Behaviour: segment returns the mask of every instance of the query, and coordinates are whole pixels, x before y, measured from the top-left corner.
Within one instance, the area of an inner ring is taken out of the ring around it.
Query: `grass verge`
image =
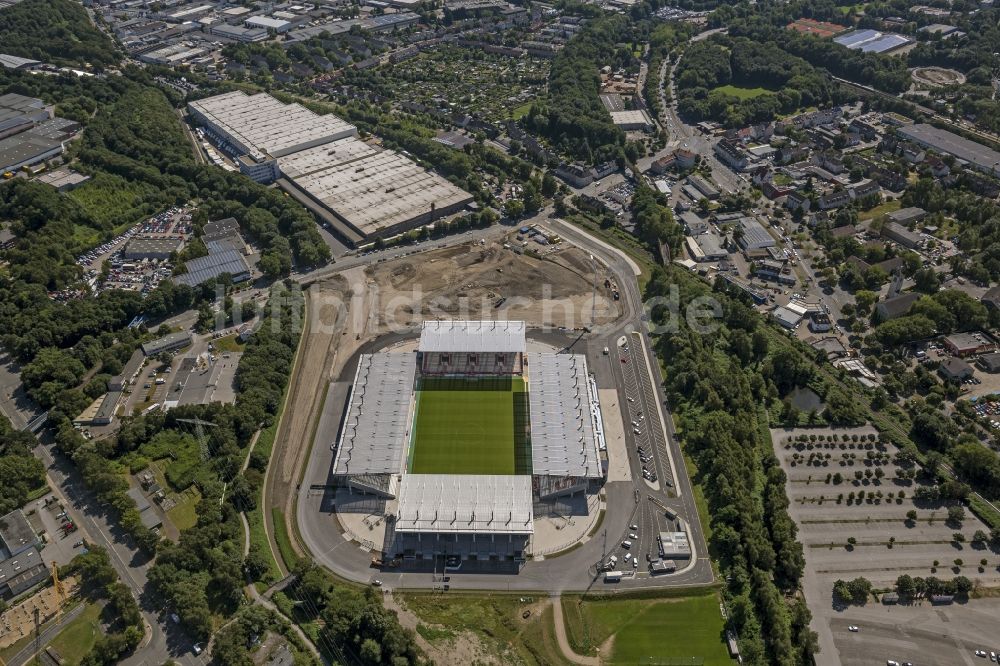
[[[278,548],[280,556],[288,568],[292,567],[299,558],[292,546],[284,517],[284,515],[278,507],[272,507],[272,520],[274,528],[274,539]]]

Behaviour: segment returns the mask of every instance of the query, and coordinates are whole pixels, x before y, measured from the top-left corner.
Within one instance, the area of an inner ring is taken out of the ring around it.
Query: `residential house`
[[[801,191],[796,190],[788,193],[785,203],[785,206],[791,210],[801,210],[804,212],[808,212],[811,205],[811,200],[807,194]]]
[[[740,146],[728,139],[721,139],[715,146],[713,150],[716,156],[724,163],[735,171],[742,171],[748,166],[749,162],[747,155]]]
[[[939,375],[947,381],[956,382],[961,382],[974,377],[974,370],[972,366],[966,362],[958,358],[949,358],[941,362],[938,371]]]

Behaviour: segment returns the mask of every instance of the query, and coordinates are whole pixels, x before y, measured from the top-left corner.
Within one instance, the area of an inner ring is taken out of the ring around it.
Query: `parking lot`
[[[976,657],[975,650],[994,651],[1000,650],[1000,640],[996,635],[996,619],[1000,610],[1000,599],[983,599],[967,604],[933,607],[927,603],[907,606],[873,606],[849,609],[844,616],[832,619],[830,623],[839,654],[838,662],[820,661],[816,663],[838,663],[844,666],[868,666],[893,660],[901,664],[909,662],[917,666],[933,665],[990,664],[989,657]],[[859,627],[857,632],[848,631],[849,626]],[[823,655],[824,660],[832,655]]]
[[[190,207],[179,207],[170,209],[130,228],[126,232],[78,257],[76,263],[85,271],[85,278],[93,291],[98,292],[107,289],[119,289],[149,292],[162,280],[171,277],[173,266],[165,260],[128,260],[121,255],[128,242],[134,238],[149,238],[153,239],[172,238],[182,241],[190,237],[192,232]],[[51,295],[57,300],[65,300],[80,296],[69,289]],[[101,272],[105,261],[110,262],[110,271],[105,279],[101,280]]]
[[[805,548],[808,568],[831,588],[837,578],[867,577],[877,587],[891,587],[899,575],[952,577],[960,574],[989,586],[1000,585],[999,557],[983,545],[972,543],[973,535],[980,530],[989,533],[989,528],[969,511],[960,525],[948,522],[948,503],[914,500],[914,493],[923,483],[919,480],[911,480],[894,461],[897,449],[890,443],[842,441],[845,434],[863,439],[874,432],[873,428],[830,431],[841,433],[839,442],[788,443],[789,431],[777,430],[772,433],[779,459],[788,477],[789,512],[799,525],[799,538]],[[965,543],[954,542],[953,535],[958,532],[964,535]],[[915,519],[907,520],[908,511],[915,511]],[[987,558],[987,566],[979,567],[982,558]]]
[[[990,530],[967,509],[960,524],[948,522],[948,503],[913,499],[917,489],[925,485],[920,479],[909,479],[911,467],[895,457],[898,451],[892,444],[870,439],[877,434],[872,427],[841,429],[775,429],[771,431],[777,457],[788,478],[789,513],[799,527],[798,539],[804,546],[806,563],[803,586],[825,654],[817,657],[817,664],[885,664],[887,659],[918,664],[958,664],[954,642],[939,643],[947,628],[935,635],[931,629],[917,631],[915,627],[940,621],[942,612],[958,613],[960,605],[974,612],[982,601],[936,607],[922,600],[903,606],[882,606],[872,599],[864,606],[846,606],[832,599],[834,581],[865,577],[877,589],[892,589],[899,575],[949,580],[961,574],[977,586],[994,587],[1000,584],[1000,557],[983,543],[972,543],[975,532]],[[878,631],[863,628],[856,634],[846,629],[871,616],[882,621]],[[830,655],[829,644],[835,644],[840,656]],[[955,533],[963,534],[963,542],[955,541]],[[979,635],[981,641],[993,634]],[[942,654],[930,661],[930,654]]]

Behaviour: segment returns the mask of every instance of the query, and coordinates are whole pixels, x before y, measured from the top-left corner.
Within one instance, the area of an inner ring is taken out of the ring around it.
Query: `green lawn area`
[[[893,199],[885,202],[867,211],[863,211],[859,215],[860,220],[876,219],[881,216],[898,210],[901,208],[901,201],[898,199]]]
[[[236,334],[213,340],[212,342],[214,350],[220,353],[236,353],[243,352],[245,348],[245,344],[239,342]]]
[[[90,651],[100,634],[99,619],[103,608],[97,604],[88,603],[80,615],[62,629],[49,645],[63,658],[65,666],[74,666],[80,663],[82,657]]]
[[[518,120],[525,116],[529,113],[531,107],[531,103],[526,103],[516,107],[512,110],[511,115],[514,120]]]
[[[724,85],[716,88],[711,92],[717,92],[742,99],[750,99],[773,92],[761,87],[750,88],[731,85]]]
[[[196,507],[201,498],[200,490],[197,487],[193,486],[178,494],[176,498],[178,503],[167,512],[168,517],[175,527],[180,531],[193,527],[197,521]]]
[[[615,636],[611,656],[603,655],[610,664],[662,663],[670,659],[700,658],[705,666],[728,666],[731,662],[723,640],[724,632],[718,597],[713,591],[696,596],[676,598],[632,599],[595,599],[573,596],[563,597],[562,602],[571,645],[581,654],[597,654],[595,649],[611,636]]]
[[[517,432],[523,432],[527,413],[527,397],[523,379],[519,377],[484,377],[480,378],[424,378],[418,386],[413,440],[410,453],[410,472],[419,474],[434,473],[457,474],[515,474],[520,470]]]

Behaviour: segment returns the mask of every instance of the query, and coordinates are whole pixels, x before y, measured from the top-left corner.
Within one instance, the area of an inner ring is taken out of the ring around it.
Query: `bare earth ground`
[[[517,254],[496,243],[489,243],[484,246],[466,244],[420,255],[420,259],[405,259],[368,268],[366,274],[374,283],[380,305],[378,328],[382,331],[416,324],[427,319],[449,318],[526,320],[530,325],[574,328],[591,325],[591,310],[595,303],[593,291],[594,269],[587,254],[572,246],[552,253],[541,259]],[[622,312],[603,284],[607,274],[598,266],[596,308],[596,323],[603,324],[617,319]]]
[[[300,349],[300,354],[286,401],[287,407],[277,433],[267,479],[269,503],[264,512],[265,524],[272,541],[274,532],[270,507],[282,507],[288,528],[292,534],[293,526],[287,518],[292,515],[292,502],[297,472],[308,450],[308,440],[313,422],[312,414],[318,407],[330,378],[334,358],[345,323],[345,316],[338,306],[349,296],[346,279],[338,278],[314,284],[306,293],[307,327]],[[279,558],[277,558],[283,574],[287,573]],[[297,539],[291,539],[294,548],[298,548]]]
[[[460,633],[453,639],[436,644],[428,641],[416,632],[417,625],[422,624],[441,629],[446,627],[426,623],[397,600],[390,592],[383,597],[386,608],[395,611],[402,627],[414,630],[417,644],[435,663],[446,664],[494,664],[498,665],[502,663],[497,655],[491,654],[490,650],[477,635],[470,631]]]
[[[965,76],[956,70],[938,67],[921,67],[913,70],[912,76],[917,82],[935,86],[942,86],[960,84],[965,82]]]

